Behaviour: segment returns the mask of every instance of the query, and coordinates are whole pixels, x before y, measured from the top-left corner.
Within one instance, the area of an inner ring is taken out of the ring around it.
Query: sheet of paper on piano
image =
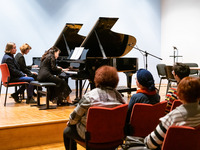
[[[75,60],[79,59],[84,49],[84,47],[75,47],[75,48],[71,57],[70,58],[71,60]]]

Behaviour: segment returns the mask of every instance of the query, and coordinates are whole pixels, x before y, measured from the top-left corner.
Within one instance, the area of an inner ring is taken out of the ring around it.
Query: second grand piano
[[[119,72],[124,72],[127,77],[127,87],[122,89],[118,89],[119,92],[129,92],[136,89],[131,88],[132,76],[138,69],[138,58],[128,57],[130,58],[123,57],[131,51],[132,47],[128,46],[131,44],[133,47],[136,43],[136,38],[132,36],[118,33],[111,31],[111,29],[118,19],[119,18],[108,18],[100,17],[97,21],[92,29],[86,37],[79,35],[78,32],[82,25],[78,24],[67,24],[61,33],[58,39],[54,45],[58,47],[61,51],[60,57],[58,60],[58,65],[64,68],[69,67],[67,66],[72,66],[77,69],[75,74],[71,75],[72,79],[76,79],[76,88],[78,88],[78,82],[79,84],[79,97],[77,93],[75,98],[80,99],[82,96],[82,80],[87,79],[90,81],[91,88],[94,88],[94,78],[95,72],[100,66],[104,65],[108,65],[116,67]],[[73,60],[69,59],[69,58],[75,47],[84,47],[84,52],[79,60]]]

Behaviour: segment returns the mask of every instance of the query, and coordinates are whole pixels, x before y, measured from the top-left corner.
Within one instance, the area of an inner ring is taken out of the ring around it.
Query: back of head
[[[146,87],[148,90],[153,91],[156,89],[155,86],[154,79],[152,75],[148,70],[144,69],[139,69],[137,72],[137,80],[139,83],[140,84],[144,87]]]
[[[32,49],[30,45],[26,43],[24,43],[20,48],[21,52],[24,53],[25,53],[26,50],[28,50]]]
[[[179,99],[185,101],[187,103],[192,103],[197,102],[200,97],[200,80],[199,78],[191,77],[186,77],[182,79],[178,85],[177,92],[177,96],[178,94]]]
[[[118,74],[116,68],[115,68],[111,66],[105,66],[107,65],[103,66],[97,69],[95,73],[95,77],[94,80],[96,87],[105,87],[110,86],[108,87],[116,88],[119,81],[119,79]]]
[[[180,79],[184,79],[182,78],[189,76],[190,72],[190,70],[189,66],[186,65],[182,63],[176,63],[173,67],[173,68],[175,75],[177,75]]]
[[[7,43],[5,50],[5,53],[10,53],[13,48],[13,46],[16,44],[12,42],[8,42],[10,43]]]

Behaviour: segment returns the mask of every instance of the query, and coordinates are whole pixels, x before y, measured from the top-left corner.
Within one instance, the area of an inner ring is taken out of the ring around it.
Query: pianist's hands
[[[64,71],[62,72],[69,71],[69,68],[66,68],[61,70]]]

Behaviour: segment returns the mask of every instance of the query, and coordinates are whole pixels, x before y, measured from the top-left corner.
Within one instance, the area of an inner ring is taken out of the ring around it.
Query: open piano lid
[[[78,34],[78,33],[81,28],[83,24],[73,24],[67,23],[62,31],[59,36],[56,42],[55,42],[54,46],[58,47],[61,51],[60,56],[69,56],[69,55],[71,51],[72,50],[76,48],[74,47],[79,47],[85,38],[86,37]]]
[[[119,18],[110,18],[100,17],[88,35],[84,40],[81,45],[81,47],[84,47],[85,49],[89,49],[88,54],[87,52],[87,57],[104,57],[102,53],[102,50],[103,48],[103,53],[104,53],[106,57],[120,57],[125,55],[130,52],[133,47],[136,43],[136,38],[132,36],[118,33],[111,31],[111,29],[118,19]],[[128,45],[131,44],[131,46]],[[100,47],[102,46],[102,49]]]

